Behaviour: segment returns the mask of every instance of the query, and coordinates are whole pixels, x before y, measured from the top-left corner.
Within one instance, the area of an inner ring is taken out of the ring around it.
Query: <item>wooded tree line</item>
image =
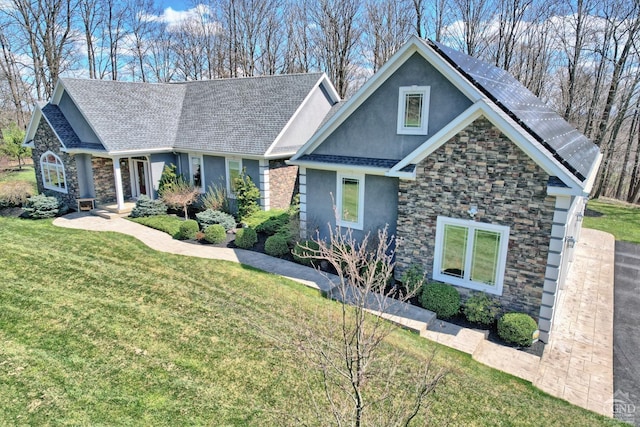
[[[315,71],[325,71],[343,97],[349,95],[386,62],[411,34],[433,39],[506,69],[597,144],[605,155],[594,194],[637,202],[640,197],[640,154],[640,70],[640,5],[634,0],[428,0],[197,0],[178,20],[152,0],[6,0],[0,4],[0,107],[23,129],[27,124],[33,103],[49,99],[59,75],[106,79],[163,82]]]

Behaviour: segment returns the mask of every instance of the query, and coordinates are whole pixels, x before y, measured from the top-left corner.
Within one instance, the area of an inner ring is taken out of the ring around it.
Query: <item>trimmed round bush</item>
[[[528,315],[523,313],[505,313],[499,320],[497,326],[498,335],[507,342],[521,346],[528,347],[532,345],[533,333],[538,329],[535,320]]]
[[[287,243],[287,239],[282,235],[276,234],[266,239],[265,246],[265,251],[268,255],[276,257],[281,257],[289,253],[289,248]]]
[[[24,205],[24,210],[28,218],[36,219],[53,218],[59,215],[62,215],[68,211],[68,207],[61,201],[55,197],[51,196],[47,196],[43,194],[39,194],[28,198],[25,207]]]
[[[469,322],[485,325],[490,325],[494,323],[500,311],[499,307],[496,301],[483,293],[477,293],[468,298],[464,304],[462,311]]]
[[[180,225],[179,231],[178,235],[180,240],[195,239],[198,232],[200,230],[197,221],[193,220],[184,220]]]
[[[211,225],[218,224],[222,225],[226,232],[236,227],[236,222],[234,217],[224,212],[208,209],[204,211],[196,214],[196,218],[202,229],[205,230]]]
[[[318,259],[314,257],[319,249],[319,246],[317,242],[313,240],[305,240],[297,243],[294,247],[292,252],[295,261],[301,264],[309,266],[313,264],[314,260]]]
[[[420,300],[421,305],[425,308],[436,313],[437,317],[441,319],[446,319],[455,316],[460,311],[460,295],[456,288],[451,285],[437,282],[424,284]]]
[[[161,199],[153,200],[145,195],[140,195],[137,200],[135,206],[130,213],[130,217],[134,218],[143,217],[162,215],[166,214],[167,210],[167,206]]]
[[[253,247],[257,242],[257,234],[254,229],[249,227],[250,228],[244,228],[240,229],[236,232],[236,236],[235,241],[236,246],[245,249],[249,249]]]
[[[208,242],[214,244],[218,244],[223,243],[226,239],[226,231],[224,227],[220,224],[214,224],[207,227],[204,232],[205,237],[203,238]]]

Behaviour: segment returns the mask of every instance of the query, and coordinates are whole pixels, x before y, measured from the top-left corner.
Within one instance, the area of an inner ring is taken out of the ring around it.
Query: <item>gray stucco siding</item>
[[[353,234],[357,241],[362,240],[368,231],[377,236],[377,231],[388,224],[389,236],[396,234],[397,212],[398,179],[372,175],[365,175],[363,230],[353,230]],[[333,207],[335,195],[337,190],[337,173],[333,171],[306,169],[306,176],[307,181],[306,192],[307,232],[308,237],[315,237],[317,231],[322,239],[327,237],[329,224],[333,227],[335,226],[335,215]]]
[[[246,173],[251,179],[256,186],[259,187],[260,179],[259,181],[260,176],[259,167],[259,161],[252,159],[242,159],[242,165],[246,172]]]
[[[100,142],[97,136],[84,117],[66,92],[65,91],[62,95],[58,106],[73,129],[81,141],[83,142],[99,144]]]
[[[203,167],[205,183],[205,192],[209,186],[225,186],[225,179],[226,171],[225,158],[218,156],[211,156],[203,155]]]
[[[150,158],[150,164],[152,185],[154,192],[154,197],[158,197],[157,191],[163,170],[166,165],[172,164],[176,164],[176,156],[172,153],[161,153],[157,154],[151,154],[149,158]]]
[[[80,198],[95,198],[95,191],[91,155],[87,154],[76,154],[75,158],[78,177],[78,190]]]
[[[445,126],[471,105],[471,101],[421,56],[417,53],[412,56],[391,76],[348,118],[313,152],[317,154],[325,154],[392,159],[402,159],[408,154]],[[400,86],[430,86],[428,135],[397,135],[398,96]]]

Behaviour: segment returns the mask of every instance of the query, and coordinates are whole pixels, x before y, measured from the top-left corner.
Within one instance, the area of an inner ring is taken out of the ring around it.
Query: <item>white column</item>
[[[114,174],[115,182],[115,187],[117,203],[117,207],[118,211],[124,210],[124,200],[122,182],[122,178],[120,166],[120,157],[114,157],[112,161],[113,161]]]
[[[259,162],[259,166],[260,202],[262,209],[266,211],[270,210],[270,194],[269,171],[269,160],[261,159]]]

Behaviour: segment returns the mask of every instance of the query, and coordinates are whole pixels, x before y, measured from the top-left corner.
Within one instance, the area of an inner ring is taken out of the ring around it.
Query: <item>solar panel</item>
[[[463,74],[472,83],[515,120],[548,150],[559,162],[563,164],[580,180],[584,181],[597,157],[599,152],[599,148],[506,71],[447,47],[437,42],[429,41],[432,47],[446,60]]]

